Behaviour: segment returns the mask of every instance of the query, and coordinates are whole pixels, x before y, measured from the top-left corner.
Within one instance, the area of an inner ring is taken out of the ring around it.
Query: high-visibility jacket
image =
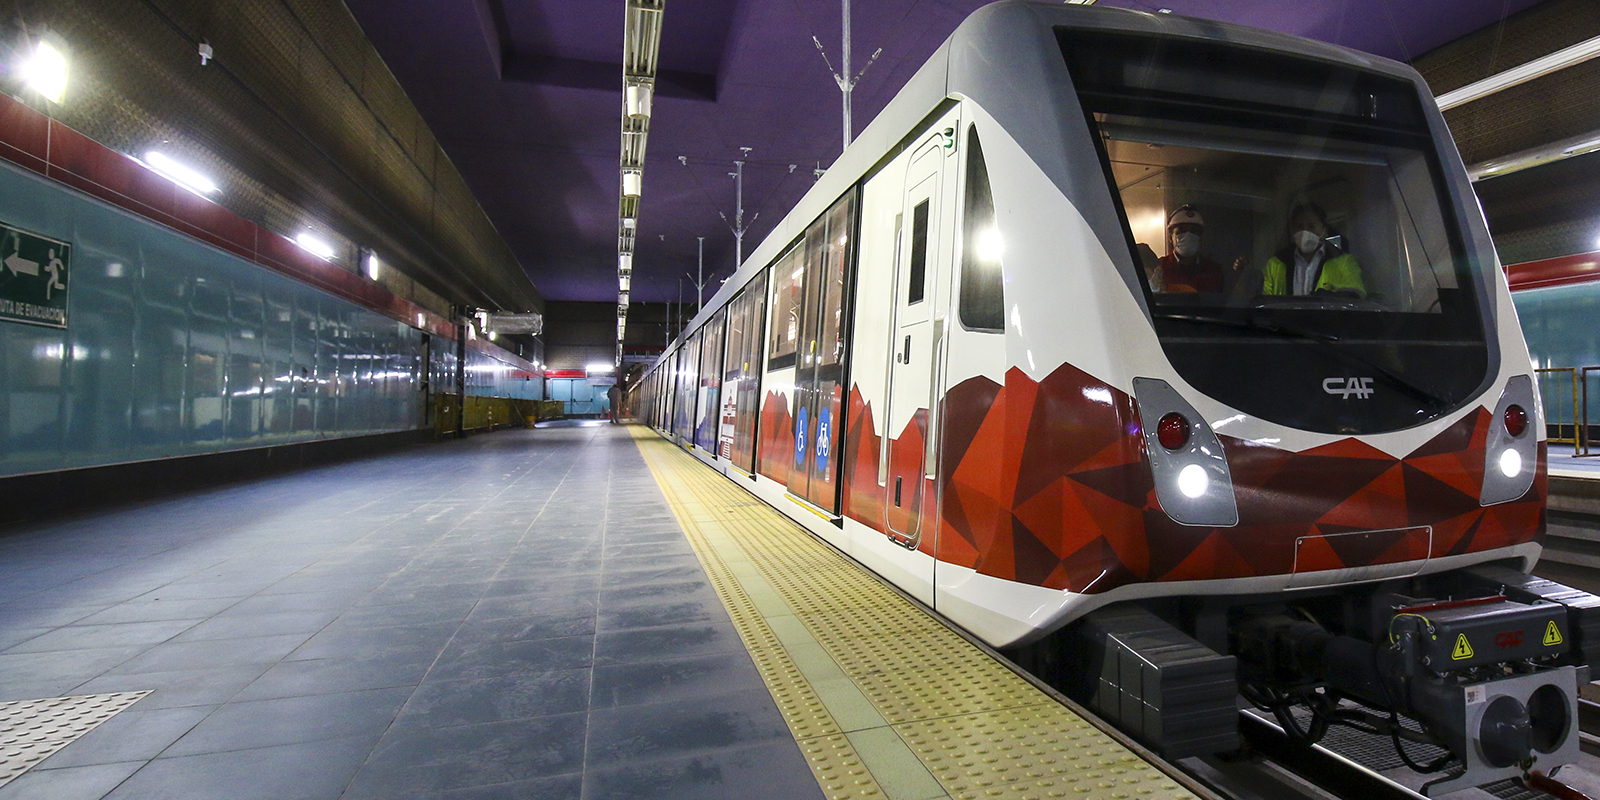
[[[1353,291],[1365,296],[1365,290],[1359,265],[1354,257],[1335,248],[1331,245],[1324,244],[1325,256],[1313,284],[1313,290]],[[1292,266],[1294,255],[1293,249],[1285,249],[1269,259],[1263,271],[1262,295],[1289,295],[1292,287]]]

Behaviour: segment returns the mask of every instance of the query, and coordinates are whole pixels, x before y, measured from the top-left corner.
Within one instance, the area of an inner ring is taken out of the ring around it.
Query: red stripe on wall
[[[110,149],[8,95],[0,94],[0,158],[95,198],[291,278],[431,334],[454,341],[457,331],[451,321],[396,295],[376,283],[308,253],[293,242],[171,182],[129,156]],[[469,347],[528,371],[534,371],[533,364],[487,341],[469,340]]]
[[[1510,287],[1513,291],[1600,281],[1600,252],[1592,252],[1506,266]]]

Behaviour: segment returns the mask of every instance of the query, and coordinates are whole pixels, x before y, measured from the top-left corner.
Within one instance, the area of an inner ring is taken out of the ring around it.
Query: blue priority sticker
[[[795,465],[800,466],[803,462],[807,447],[807,437],[809,430],[809,422],[807,409],[803,405],[798,411],[795,426]]]
[[[820,473],[826,473],[831,452],[831,418],[830,409],[824,407],[819,413],[816,437],[816,470]]]

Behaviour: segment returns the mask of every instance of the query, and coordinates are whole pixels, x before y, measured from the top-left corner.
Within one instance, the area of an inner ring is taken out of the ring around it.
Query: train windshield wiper
[[[1284,325],[1275,320],[1256,317],[1244,319],[1199,314],[1152,312],[1153,318],[1220,326],[1268,333],[1320,346],[1339,359],[1358,364],[1374,371],[1387,383],[1442,410],[1451,404],[1449,400],[1391,371],[1372,360],[1336,345],[1341,341],[1338,336]]]

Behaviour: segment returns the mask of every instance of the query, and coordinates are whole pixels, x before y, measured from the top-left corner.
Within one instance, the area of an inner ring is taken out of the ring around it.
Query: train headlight
[[[1158,504],[1171,519],[1182,524],[1200,526],[1232,526],[1238,523],[1238,512],[1229,468],[1220,439],[1199,414],[1173,387],[1163,380],[1139,377],[1133,380],[1145,454],[1151,469]]]
[[[1521,473],[1523,465],[1521,455],[1514,449],[1506,449],[1501,454],[1499,461],[1500,472],[1508,478],[1514,478]]]
[[[1531,375],[1515,375],[1509,379],[1490,416],[1485,445],[1485,460],[1480,503],[1484,506],[1517,500],[1528,493],[1536,476],[1539,436],[1530,435],[1539,431],[1540,420]]]
[[[1189,464],[1179,471],[1177,482],[1178,489],[1184,496],[1193,499],[1201,497],[1205,494],[1209,486],[1210,481],[1204,468],[1198,464]]]

